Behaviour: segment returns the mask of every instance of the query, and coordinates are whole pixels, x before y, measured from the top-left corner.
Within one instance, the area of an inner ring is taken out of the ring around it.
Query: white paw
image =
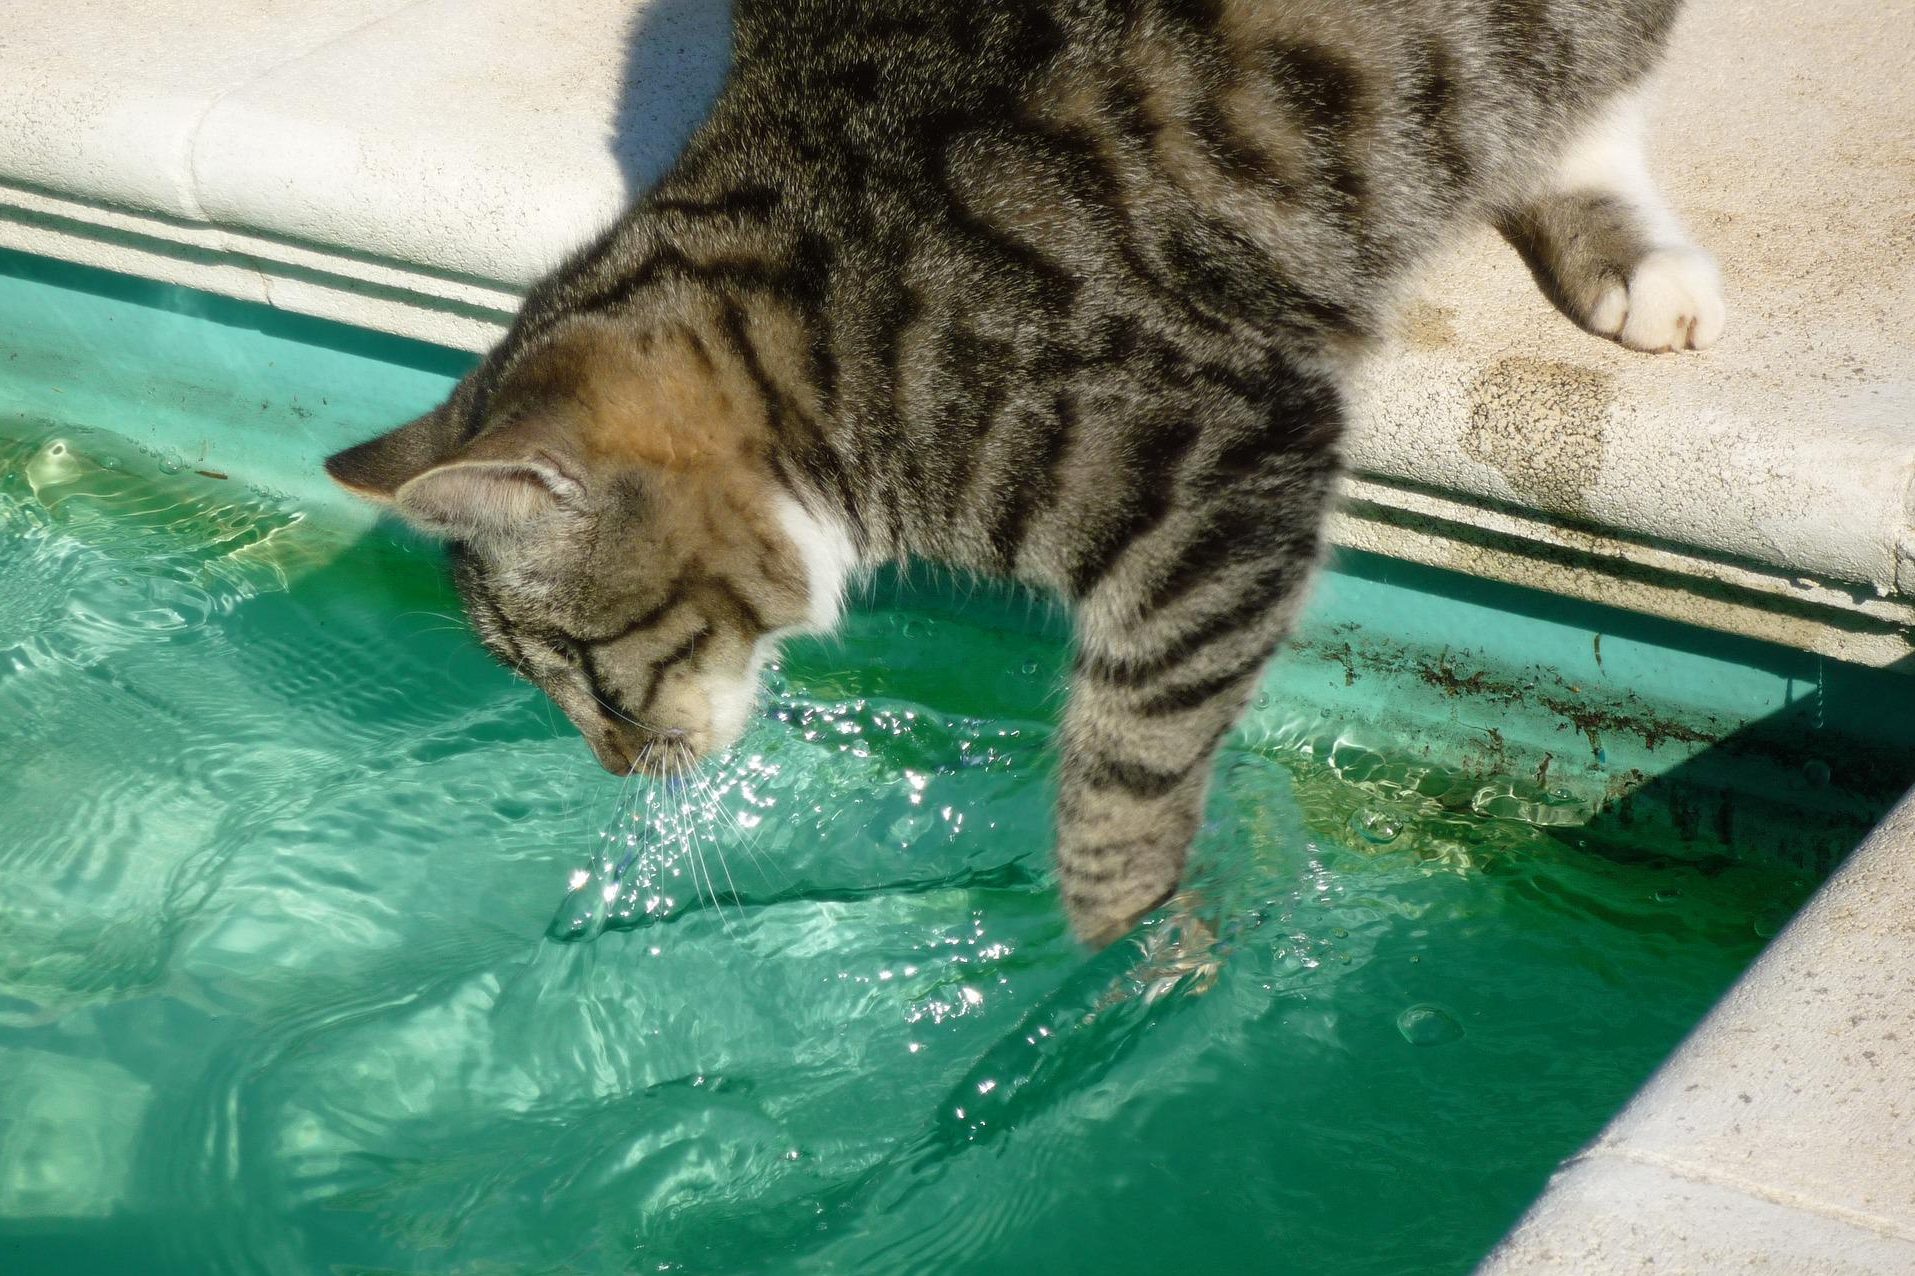
[[[1706,349],[1722,335],[1726,315],[1719,277],[1712,257],[1698,248],[1683,246],[1655,250],[1638,262],[1626,285],[1610,288],[1590,311],[1588,326],[1634,350],[1653,352]]]

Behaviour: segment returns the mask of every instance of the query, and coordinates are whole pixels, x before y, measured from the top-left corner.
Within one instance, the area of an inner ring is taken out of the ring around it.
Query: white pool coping
[[[1659,166],[1678,206],[1722,262],[1733,312],[1728,338],[1706,356],[1634,356],[1575,330],[1543,302],[1512,252],[1484,232],[1438,262],[1405,319],[1402,342],[1375,364],[1360,393],[1351,496],[1335,528],[1339,542],[1887,666],[1909,658],[1915,619],[1915,541],[1909,512],[1915,461],[1915,346],[1907,316],[1915,299],[1910,53],[1895,3],[1782,0],[1751,21],[1737,0],[1696,0],[1677,37],[1656,133]],[[723,0],[296,0],[10,0],[0,41],[0,243],[476,351],[497,337],[525,287],[662,170],[717,88],[727,57],[728,17]],[[1600,415],[1599,430],[1560,431],[1545,450],[1526,423],[1565,409]]]
[[[1679,29],[1658,112],[1657,164],[1675,203],[1722,264],[1732,312],[1728,336],[1707,355],[1638,357],[1581,334],[1547,307],[1511,251],[1481,233],[1435,264],[1405,315],[1401,339],[1360,387],[1353,476],[1334,534],[1342,543],[1885,666],[1913,665],[1915,618],[1915,162],[1915,50],[1906,0],[1694,0]],[[504,327],[524,288],[659,172],[700,117],[724,70],[729,16],[716,0],[10,0],[0,34],[0,244],[456,347],[482,350]],[[1915,834],[1907,809],[1889,821],[1599,1143],[1573,1162],[1486,1271],[1915,1272]],[[1552,416],[1596,427],[1538,433]]]

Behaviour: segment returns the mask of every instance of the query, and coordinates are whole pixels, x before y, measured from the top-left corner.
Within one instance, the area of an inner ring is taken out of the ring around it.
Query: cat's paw
[[[1637,261],[1626,283],[1613,285],[1598,298],[1586,319],[1590,329],[1636,351],[1656,352],[1706,349],[1720,337],[1727,317],[1720,282],[1713,258],[1690,245],[1655,250]]]
[[[1130,973],[1130,982],[1148,1004],[1178,990],[1189,996],[1201,996],[1214,987],[1221,969],[1222,954],[1216,929],[1196,911],[1198,904],[1192,897],[1181,895],[1171,901],[1172,913],[1160,923],[1150,927],[1140,938],[1140,960]]]

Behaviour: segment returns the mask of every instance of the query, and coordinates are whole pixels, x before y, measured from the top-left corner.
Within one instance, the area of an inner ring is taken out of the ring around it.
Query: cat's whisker
[[[730,919],[726,914],[700,840],[697,812],[688,812],[691,803],[681,801],[676,808],[681,821],[681,836],[694,861],[694,873],[702,872],[709,903],[729,938],[737,938]],[[672,769],[671,780],[675,786],[687,784],[696,763],[680,754]],[[737,902],[739,896],[720,849],[715,847],[721,863],[725,868],[731,898]]]
[[[685,824],[687,844],[705,878],[710,906],[718,917],[728,937],[735,938],[731,922],[725,910],[723,899],[717,890],[715,880],[705,855],[705,848],[695,819],[688,819]],[[737,897],[735,886],[731,886],[730,897],[735,901]]]
[[[761,855],[755,845],[758,835],[755,830],[747,830],[736,813],[725,802],[725,791],[720,791],[708,775],[701,775],[696,780],[710,807],[726,825],[767,883],[773,882],[774,873],[769,861]],[[789,876],[779,871],[776,876],[788,884]]]
[[[723,916],[718,904],[717,894],[706,871],[702,854],[696,843],[695,834],[682,812],[674,807],[673,816],[672,841],[687,860],[695,899],[719,913],[722,922]]]
[[[597,706],[607,714],[643,731],[652,732],[650,728],[601,696],[594,691],[590,693]]]
[[[398,619],[409,619],[413,617],[421,617],[445,621],[462,630],[472,630],[472,625],[469,618],[448,613],[428,610],[414,610],[399,614]]]
[[[771,878],[766,862],[753,844],[754,838],[724,801],[726,795],[707,777],[702,777],[697,781],[702,800],[720,823],[722,827],[748,855],[763,879],[769,882]]]
[[[692,853],[700,870],[705,870],[702,849],[698,844],[697,813],[688,797],[688,791],[684,784],[683,762],[675,759],[668,764],[669,774],[666,781],[672,798],[671,810],[677,823],[677,832],[688,850]],[[718,901],[715,884],[707,870],[704,879],[710,890],[707,901],[716,907]]]
[[[708,818],[724,811],[722,803],[714,799],[710,778],[695,774],[688,766],[685,782],[696,800],[698,814]],[[726,878],[730,897],[736,902],[742,900],[724,853],[723,840],[713,835],[711,844]]]
[[[633,836],[638,812],[637,796],[640,791],[636,782],[640,761],[639,757],[635,757],[631,766],[621,780],[618,792],[614,799],[608,826],[618,831],[614,843],[623,846],[625,838]],[[639,831],[638,836],[643,837],[643,833]]]
[[[557,705],[548,697],[543,696],[539,697],[541,704],[541,711],[546,725],[557,735],[561,730],[560,723],[557,717]]]

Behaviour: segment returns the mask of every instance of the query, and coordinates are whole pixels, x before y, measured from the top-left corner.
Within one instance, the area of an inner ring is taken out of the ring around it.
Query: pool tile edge
[[[1478,1271],[1478,1276],[1536,1276],[1558,1272],[1763,1272],[1897,1276],[1915,1270],[1915,795],[1888,817],[1585,1154],[1566,1162],[1542,1197]]]

